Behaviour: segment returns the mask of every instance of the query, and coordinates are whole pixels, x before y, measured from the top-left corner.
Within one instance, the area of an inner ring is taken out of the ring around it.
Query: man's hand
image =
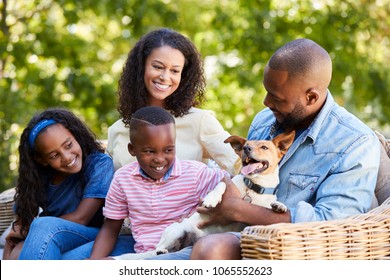
[[[220,225],[224,225],[229,224],[235,222],[235,207],[238,203],[242,203],[242,201],[239,190],[237,188],[230,178],[226,174],[223,180],[226,185],[226,190],[222,197],[222,201],[214,208],[208,208],[201,206],[197,208],[198,213],[203,214],[208,216],[209,218],[208,220],[197,225],[200,228],[204,228],[210,225],[216,224]]]

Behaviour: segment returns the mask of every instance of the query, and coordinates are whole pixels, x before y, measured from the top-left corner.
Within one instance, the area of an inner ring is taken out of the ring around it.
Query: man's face
[[[279,123],[285,128],[289,128],[293,129],[300,126],[305,121],[309,114],[306,108],[306,92],[305,84],[296,79],[288,79],[288,71],[283,71],[275,70],[267,66],[264,72],[264,78],[263,83],[267,93],[263,102],[273,113],[278,123]]]

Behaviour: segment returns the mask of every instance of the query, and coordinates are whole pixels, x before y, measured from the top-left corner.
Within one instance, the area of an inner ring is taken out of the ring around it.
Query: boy
[[[96,239],[90,258],[93,259],[106,257],[112,252],[124,219],[129,216],[133,236],[135,240],[134,250],[129,252],[139,253],[154,249],[166,227],[195,211],[198,205],[199,199],[203,197],[221,181],[227,172],[217,168],[210,168],[203,163],[195,161],[179,161],[176,156],[175,149],[175,140],[176,136],[174,118],[165,110],[160,107],[151,106],[140,109],[133,114],[130,124],[130,142],[128,146],[129,153],[137,158],[137,162],[130,163],[119,169],[115,174],[106,199],[104,210],[105,222]]]

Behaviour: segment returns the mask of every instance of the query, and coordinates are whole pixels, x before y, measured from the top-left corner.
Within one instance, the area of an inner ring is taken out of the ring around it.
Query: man
[[[263,84],[267,92],[264,103],[268,107],[256,115],[249,130],[248,140],[271,139],[280,133],[296,130],[296,139],[280,163],[280,182],[277,193],[278,200],[289,206],[289,212],[281,214],[260,206],[250,204],[241,199],[231,181],[227,179],[228,187],[221,203],[215,209],[198,208],[198,212],[210,215],[210,220],[206,223],[198,226],[203,227],[214,223],[225,224],[233,222],[240,222],[250,225],[265,225],[283,222],[290,223],[339,219],[355,214],[367,212],[371,205],[378,173],[380,153],[380,144],[374,132],[354,116],[336,104],[328,88],[331,80],[332,66],[329,54],[318,44],[308,39],[298,39],[284,45],[272,56],[265,68]],[[190,259],[241,259],[239,233],[223,233],[204,237],[195,244]],[[191,250],[187,249],[164,258],[184,258],[185,253],[189,254]]]

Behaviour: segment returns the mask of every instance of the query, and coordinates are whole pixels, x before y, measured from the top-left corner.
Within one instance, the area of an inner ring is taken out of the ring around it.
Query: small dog
[[[279,172],[278,163],[294,141],[295,132],[280,134],[270,141],[263,140],[255,141],[249,141],[239,136],[231,136],[223,142],[229,143],[240,157],[242,162],[241,174],[233,177],[232,180],[240,192],[241,196],[245,201],[269,208],[276,212],[285,212],[288,210],[286,206],[280,202],[276,201],[276,197],[275,193],[276,187],[279,183]],[[177,251],[185,247],[193,244],[200,238],[212,233],[218,233],[230,231],[241,231],[245,225],[238,223],[234,223],[226,226],[214,225],[209,226],[201,230],[196,226],[201,222],[207,220],[207,216],[195,212],[188,218],[183,219],[181,222],[176,222],[167,227],[163,233],[159,242],[156,247],[156,250],[135,254],[126,254],[114,257],[114,259],[126,260],[133,259],[143,259],[170,252]],[[207,194],[202,203],[205,207],[212,208],[221,202],[226,186],[225,182],[220,182],[215,189]]]

